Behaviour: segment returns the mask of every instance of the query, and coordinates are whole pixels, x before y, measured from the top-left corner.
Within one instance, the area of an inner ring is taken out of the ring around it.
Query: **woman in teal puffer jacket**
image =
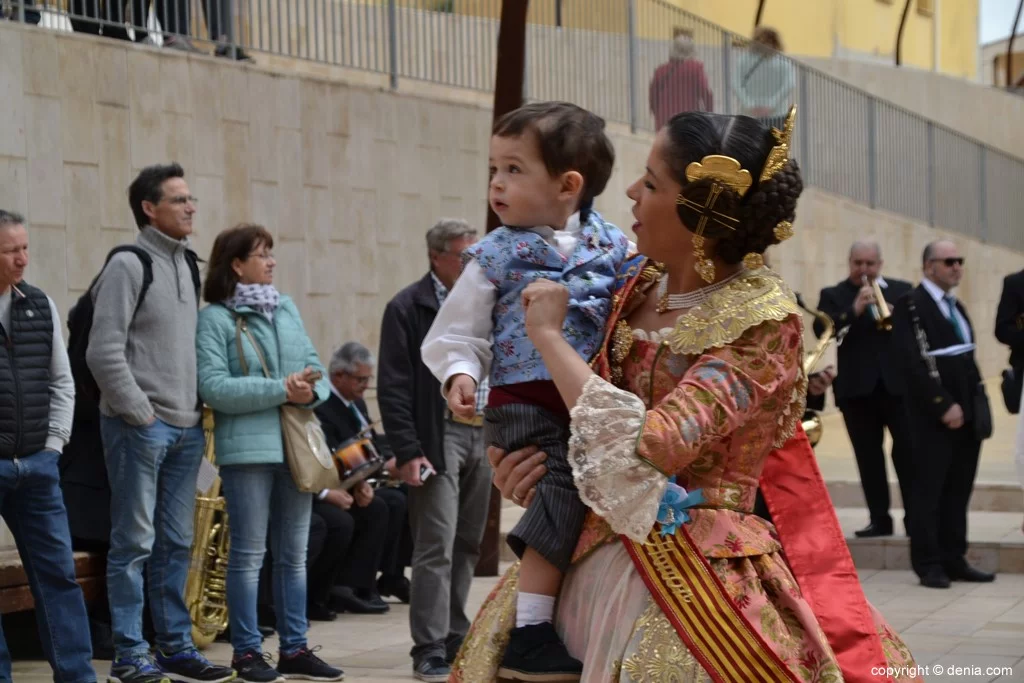
[[[313,408],[328,398],[330,391],[324,370],[293,301],[273,287],[273,237],[260,225],[240,225],[217,236],[209,260],[203,298],[211,304],[200,312],[197,333],[197,350],[200,397],[215,413],[215,452],[227,505],[230,533],[227,596],[234,668],[240,681],[259,683],[298,679],[329,681],[342,679],[342,672],[324,663],[306,645],[306,556],[313,495],[297,490],[284,456],[279,408],[287,403]],[[268,525],[273,559],[273,594],[281,645],[276,669],[264,659],[256,612],[259,575],[265,553]],[[240,336],[247,373],[240,361],[236,318],[241,316],[259,347],[259,353],[245,333]],[[269,377],[265,377],[260,355],[266,361]]]

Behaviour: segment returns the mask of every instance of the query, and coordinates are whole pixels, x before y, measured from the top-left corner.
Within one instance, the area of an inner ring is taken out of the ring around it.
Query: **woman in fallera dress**
[[[788,287],[759,257],[767,248],[789,237],[802,184],[797,164],[788,155],[796,111],[792,109],[781,132],[748,117],[691,113],[675,116],[656,138],[643,176],[630,187],[639,253],[622,270],[603,349],[589,365],[561,338],[568,293],[559,284],[534,282],[524,292],[528,333],[543,357],[572,416],[570,458],[577,487],[590,512],[558,600],[555,625],[572,655],[584,662],[583,682],[886,681],[918,680],[910,650],[866,599],[800,422],[806,396],[801,314]],[[454,664],[451,682],[492,682],[515,617],[516,565],[499,582],[479,613]],[[540,471],[523,453],[492,452],[498,486],[518,505],[530,504],[530,488]],[[751,513],[759,479],[775,525]]]

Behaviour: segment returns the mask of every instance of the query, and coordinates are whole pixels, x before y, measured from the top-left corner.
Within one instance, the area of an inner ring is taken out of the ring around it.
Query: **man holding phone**
[[[470,626],[465,607],[486,522],[491,486],[491,470],[484,453],[482,408],[486,401],[485,388],[477,396],[477,416],[467,419],[448,413],[439,383],[422,361],[419,349],[444,299],[462,271],[461,251],[476,241],[478,232],[463,220],[441,219],[426,235],[431,272],[397,294],[387,305],[382,322],[378,372],[378,402],[386,435],[395,457],[400,478],[409,486],[409,520],[413,536],[410,628],[414,643],[412,651],[414,677],[419,680],[440,683],[448,679],[450,664]]]

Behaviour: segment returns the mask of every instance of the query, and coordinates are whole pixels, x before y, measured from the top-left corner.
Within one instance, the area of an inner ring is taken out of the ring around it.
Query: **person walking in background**
[[[708,82],[703,63],[695,57],[695,51],[692,36],[685,32],[679,32],[672,41],[669,61],[661,65],[656,69],[649,86],[649,106],[655,121],[655,131],[660,130],[675,114],[691,111],[713,112],[714,106],[714,97]]]
[[[792,92],[795,85],[794,66],[783,54],[783,46],[779,32],[772,28],[763,26],[756,29],[748,50],[740,53],[736,60],[736,65],[732,78],[732,87],[739,103],[740,113],[760,120],[767,125],[780,129],[792,100]]]

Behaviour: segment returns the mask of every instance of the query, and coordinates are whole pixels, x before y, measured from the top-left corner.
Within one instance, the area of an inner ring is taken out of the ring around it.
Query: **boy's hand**
[[[464,374],[458,374],[451,380],[447,395],[448,406],[453,414],[466,419],[472,419],[476,414],[476,382],[471,376]]]

